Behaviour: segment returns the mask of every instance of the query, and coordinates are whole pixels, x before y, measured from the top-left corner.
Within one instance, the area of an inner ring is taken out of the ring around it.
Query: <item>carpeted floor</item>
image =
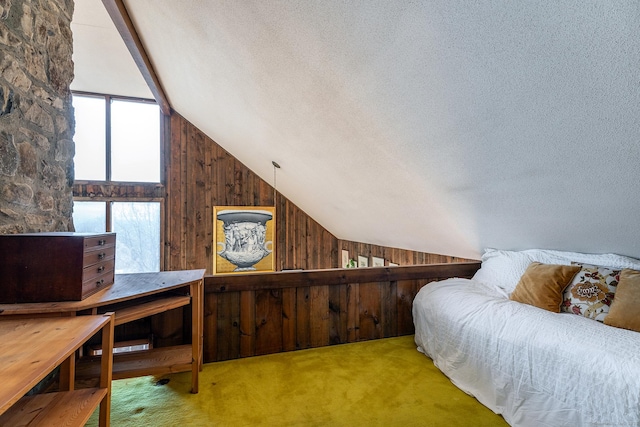
[[[507,426],[503,419],[454,386],[433,364],[431,360],[417,351],[412,336],[392,338],[206,364],[200,376],[200,394],[190,394],[190,373],[184,373],[158,377],[145,377],[114,381],[112,396],[112,426],[126,426],[404,426]],[[98,426],[95,413],[86,426]]]

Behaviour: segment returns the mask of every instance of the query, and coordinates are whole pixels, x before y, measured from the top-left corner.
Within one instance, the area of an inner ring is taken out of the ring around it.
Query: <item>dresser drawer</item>
[[[95,278],[108,272],[114,272],[115,259],[112,257],[111,259],[100,262],[96,264],[84,267],[83,272],[83,283],[93,280]]]
[[[85,251],[83,255],[83,266],[89,266],[97,263],[101,263],[105,261],[112,260],[115,258],[115,246],[108,247],[99,247],[94,250],[90,251]]]
[[[6,235],[0,235],[0,303],[17,303],[71,301],[78,301],[112,284],[115,264],[116,238],[115,233],[87,233],[53,232]]]
[[[82,290],[83,298],[88,296],[101,290],[113,284],[114,280],[114,270],[112,269],[95,277],[85,280],[82,285]]]
[[[107,234],[105,235],[100,235],[88,237],[84,238],[84,248],[85,252],[89,252],[115,246],[115,234]]]

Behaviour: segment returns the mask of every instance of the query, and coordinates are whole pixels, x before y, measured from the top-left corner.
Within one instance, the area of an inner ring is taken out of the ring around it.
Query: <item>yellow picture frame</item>
[[[276,229],[276,214],[275,207],[221,206],[215,206],[213,214],[214,233],[213,240],[213,274],[260,272],[275,271],[276,245],[277,238]]]

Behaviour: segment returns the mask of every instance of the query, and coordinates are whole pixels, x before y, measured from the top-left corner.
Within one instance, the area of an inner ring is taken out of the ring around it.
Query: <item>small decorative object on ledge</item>
[[[216,249],[216,254],[213,265],[214,273],[220,273],[258,271],[264,272],[275,270],[275,207],[214,207],[214,242]]]
[[[56,232],[0,235],[0,303],[28,303],[70,301],[79,301],[114,283],[115,250],[116,234],[112,233],[97,234],[89,233]]]
[[[382,267],[385,265],[385,261],[384,258],[383,258],[372,256],[372,267]]]
[[[358,267],[360,268],[365,267],[369,267],[369,261],[368,257],[360,255],[358,255]]]
[[[341,267],[344,268],[349,268],[349,264],[351,260],[352,261],[349,257],[349,251],[347,250],[342,249],[341,254]]]

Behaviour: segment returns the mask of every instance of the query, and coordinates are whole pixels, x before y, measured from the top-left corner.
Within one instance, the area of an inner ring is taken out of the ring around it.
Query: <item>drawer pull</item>
[[[100,253],[99,255],[98,253],[98,258],[99,260],[103,260],[106,256],[106,253]]]
[[[99,273],[103,272],[105,268],[104,266],[101,266],[97,268],[97,272]]]
[[[97,287],[102,286],[100,285],[104,284],[104,279],[102,279],[96,282]]]
[[[106,244],[106,240],[102,239],[98,241],[98,245],[100,246],[104,246]]]

